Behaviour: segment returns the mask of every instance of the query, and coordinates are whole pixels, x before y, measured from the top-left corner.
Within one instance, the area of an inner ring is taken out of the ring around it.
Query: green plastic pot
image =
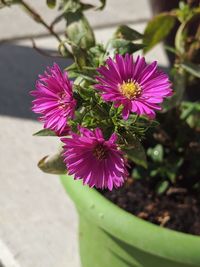
[[[118,207],[104,197],[94,189],[82,185],[82,181],[74,181],[72,177],[63,174],[61,180],[67,192],[75,204],[79,215],[79,230],[80,252],[82,267],[200,267],[200,237],[169,230],[152,224],[138,218]]]

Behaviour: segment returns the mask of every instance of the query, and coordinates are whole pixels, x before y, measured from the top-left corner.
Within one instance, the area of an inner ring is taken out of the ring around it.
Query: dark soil
[[[110,192],[106,191],[102,192],[104,196],[116,204],[120,207],[133,214],[143,219],[158,225],[185,233],[189,233],[195,235],[200,235],[200,194],[191,191],[189,192],[184,188],[179,188],[173,187],[169,188],[167,192],[160,196],[155,194],[155,190],[150,182],[144,179],[138,180],[128,179],[125,185],[121,188]]]

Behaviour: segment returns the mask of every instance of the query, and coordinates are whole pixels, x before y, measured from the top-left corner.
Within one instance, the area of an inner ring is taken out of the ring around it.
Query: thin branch
[[[32,44],[33,49],[34,49],[40,54],[47,57],[52,57],[63,58],[61,55],[57,54],[50,54],[43,50],[37,47],[36,43],[35,43],[34,39],[31,38]]]
[[[51,22],[50,27],[52,30],[56,24],[61,20],[64,15],[63,13],[58,16]]]
[[[35,21],[43,25],[50,33],[52,35],[57,39],[59,43],[62,43],[63,42],[61,38],[59,36],[53,29],[52,27],[48,25],[40,15],[28,4],[23,0],[21,0],[20,3],[25,9],[32,17]],[[71,57],[73,57],[69,50],[68,50],[66,46],[65,47],[65,48],[70,56]]]
[[[191,45],[189,49],[188,54],[187,56],[190,61],[193,61],[197,55],[198,51],[200,47],[200,23],[199,25],[196,32],[195,36],[195,40],[197,40],[192,44]]]

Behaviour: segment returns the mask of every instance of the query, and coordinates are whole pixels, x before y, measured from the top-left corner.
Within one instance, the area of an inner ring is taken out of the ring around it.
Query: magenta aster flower
[[[98,128],[93,131],[85,128],[80,128],[80,135],[76,134],[72,134],[72,138],[62,138],[61,140],[65,143],[63,157],[66,164],[67,169],[70,175],[74,175],[74,179],[83,179],[83,183],[87,184],[91,187],[95,187],[103,189],[107,188],[111,191],[113,187],[117,188],[121,186],[126,178],[128,174],[126,167],[126,163],[124,158],[123,153],[118,147],[116,143],[117,139],[117,135],[113,133],[107,142],[104,138],[101,130]]]
[[[69,80],[66,72],[62,72],[58,65],[54,63],[52,68],[48,67],[44,74],[45,75],[39,75],[39,79],[36,83],[36,90],[31,91],[31,95],[35,97],[35,100],[32,102],[33,104],[32,110],[36,113],[41,114],[40,120],[44,123],[44,128],[50,129],[54,131],[59,135],[65,134],[69,131],[69,127],[67,124],[67,119],[74,117],[74,113],[76,104],[76,100],[73,97],[72,86],[72,82]]]
[[[117,107],[123,105],[122,117],[127,120],[131,112],[137,113],[139,115],[146,115],[151,118],[155,117],[155,110],[159,110],[162,108],[158,105],[162,103],[164,98],[172,95],[172,91],[170,88],[171,84],[169,81],[168,76],[157,68],[157,63],[156,61],[151,64],[146,64],[144,57],[138,57],[134,62],[133,56],[128,54],[124,57],[118,54],[117,54],[114,60],[110,58],[106,61],[107,66],[101,66],[98,70],[101,76],[97,76],[96,78],[99,83],[95,85],[95,88],[101,91],[102,98],[106,101],[114,102],[114,106]]]

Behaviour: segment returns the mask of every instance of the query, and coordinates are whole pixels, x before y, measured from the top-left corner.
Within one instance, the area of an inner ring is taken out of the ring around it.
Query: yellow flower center
[[[129,99],[134,99],[138,97],[141,93],[141,89],[142,90],[140,85],[136,82],[131,80],[128,80],[128,82],[123,82],[119,87],[119,89],[123,95]]]

